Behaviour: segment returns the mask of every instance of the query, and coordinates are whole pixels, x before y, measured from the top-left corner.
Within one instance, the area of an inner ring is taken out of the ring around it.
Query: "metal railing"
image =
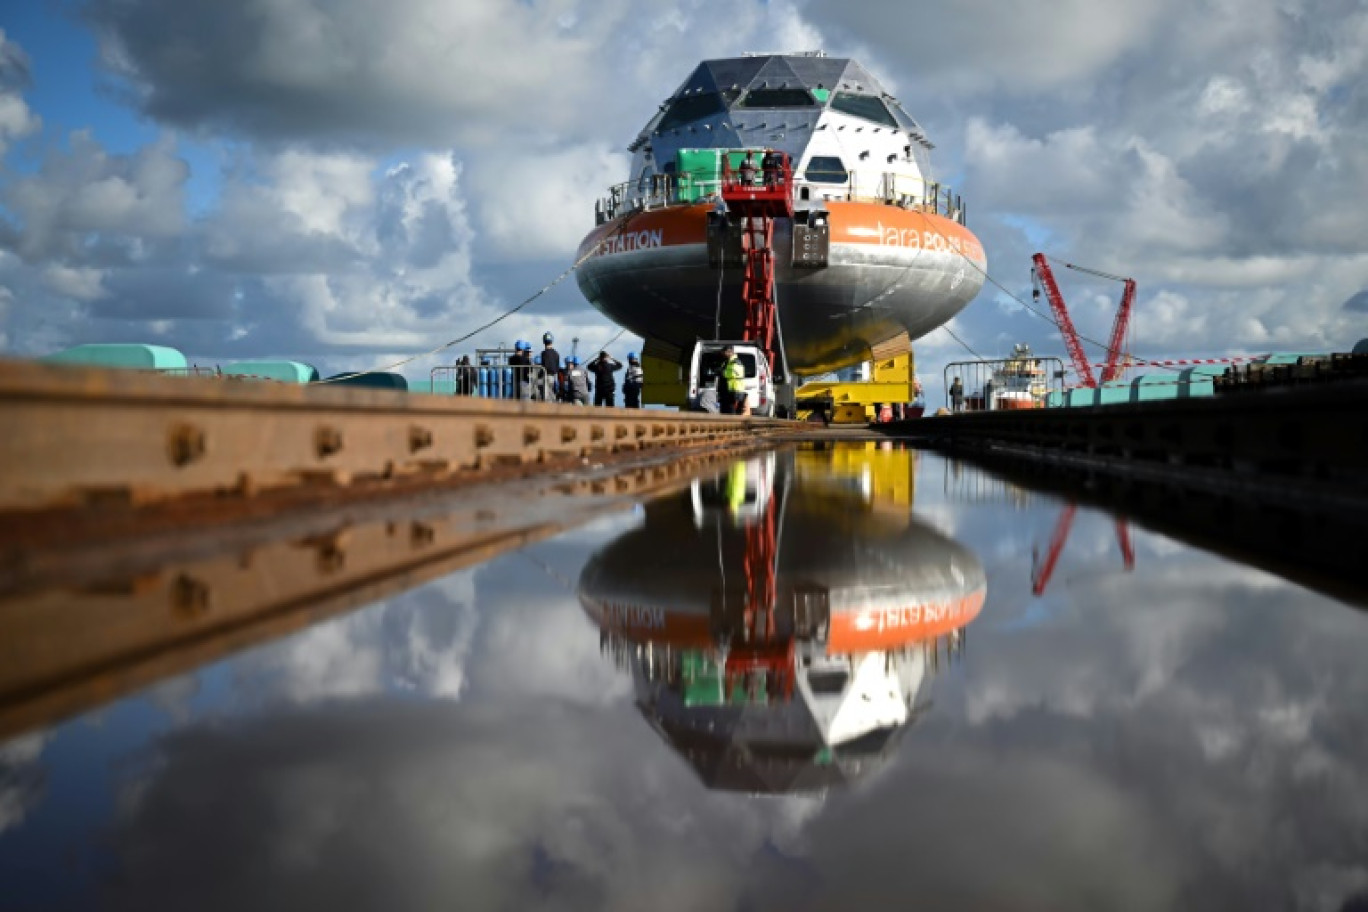
[[[951,362],[944,369],[945,406],[952,411],[987,411],[1044,408],[1050,393],[1064,390],[1064,367],[1060,357],[1030,357]],[[957,403],[952,391],[954,379],[960,381],[961,394]]]
[[[835,200],[879,203],[946,217],[960,224],[966,224],[966,209],[962,196],[954,191],[948,184],[891,172],[863,176],[852,171],[847,171],[845,179],[837,181],[814,181],[802,176],[807,172],[789,172],[786,168],[785,175],[794,190],[796,200]],[[625,213],[653,210],[683,203],[696,203],[719,197],[726,177],[710,170],[680,174],[656,174],[647,179],[623,182],[610,187],[608,194],[597,201],[595,207],[596,224],[601,225]],[[757,167],[757,182],[763,178]]]

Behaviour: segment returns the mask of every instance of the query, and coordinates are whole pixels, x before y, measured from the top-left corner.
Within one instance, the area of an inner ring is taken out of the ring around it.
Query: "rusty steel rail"
[[[785,421],[410,394],[386,391],[235,382],[221,379],[167,377],[137,372],[73,368],[12,361],[0,364],[0,524],[16,512],[88,505],[141,504],[192,495],[251,497],[266,489],[346,488],[357,483],[385,482],[417,475],[440,480],[487,473],[502,466],[532,467],[660,447],[678,449],[740,442],[782,431]]]
[[[600,515],[628,508],[641,498],[666,494],[707,473],[722,470],[745,446],[637,453],[627,462],[558,475],[541,475],[450,490],[428,491],[359,508],[353,503],[278,515],[268,523],[167,527],[163,535],[80,545],[51,541],[25,555],[26,576],[0,591],[0,739],[51,723],[256,644],[263,643],[553,535]]]

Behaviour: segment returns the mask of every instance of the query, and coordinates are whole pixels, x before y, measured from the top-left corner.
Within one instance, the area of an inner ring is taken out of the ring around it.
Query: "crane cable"
[[[600,250],[602,241],[590,247],[587,252],[556,277],[520,303],[474,330],[428,351],[415,354],[391,364],[314,381],[315,384],[334,383],[372,374],[388,372],[424,357],[434,355],[462,343],[487,330],[520,311],[564,280]],[[631,222],[641,212],[635,212],[628,215],[613,233],[620,237]],[[607,344],[624,334],[624,329]]]
[[[948,322],[942,325],[938,328],[944,330],[957,342],[978,360],[983,361],[988,360],[978,353],[955,333],[949,326]]]

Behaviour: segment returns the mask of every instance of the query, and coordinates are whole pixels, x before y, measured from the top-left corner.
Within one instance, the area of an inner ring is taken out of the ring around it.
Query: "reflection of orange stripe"
[[[938,603],[928,603],[888,609],[875,609],[837,614],[831,618],[828,653],[850,653],[895,648],[946,634],[971,622],[978,616],[986,595],[986,588],[980,588],[961,598]]]
[[[709,615],[662,611],[636,610],[633,606],[604,603],[589,604],[590,612],[601,628],[618,634],[635,643],[653,643],[681,648],[706,648],[713,645]]]
[[[979,261],[986,260],[980,242],[970,231],[956,222],[941,216],[874,203],[832,201],[827,204],[830,213],[831,242],[935,251],[959,251]],[[595,228],[580,244],[579,256],[606,239],[644,231],[662,231],[661,247],[706,243],[706,218],[712,204],[680,205],[623,216]]]
[[[896,648],[943,635],[971,623],[980,613],[986,594],[984,587],[961,598],[938,603],[916,604],[904,607],[840,613],[831,618],[827,651],[831,653],[854,653]],[[616,633],[635,643],[651,643],[679,648],[708,648],[714,645],[709,617],[705,614],[644,610],[600,604],[589,605],[591,614],[603,629]]]

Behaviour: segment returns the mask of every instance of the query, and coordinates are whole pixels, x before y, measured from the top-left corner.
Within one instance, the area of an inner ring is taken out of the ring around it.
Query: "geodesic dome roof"
[[[932,147],[920,126],[861,64],[849,58],[830,58],[820,53],[756,55],[703,61],[665,102],[629,148],[635,153],[655,135],[706,130],[712,141],[701,145],[745,144],[747,131],[775,129],[775,115],[781,115],[786,136],[794,138],[811,131],[824,111],[831,110],[861,118],[881,127],[905,131],[912,140],[926,149]]]

